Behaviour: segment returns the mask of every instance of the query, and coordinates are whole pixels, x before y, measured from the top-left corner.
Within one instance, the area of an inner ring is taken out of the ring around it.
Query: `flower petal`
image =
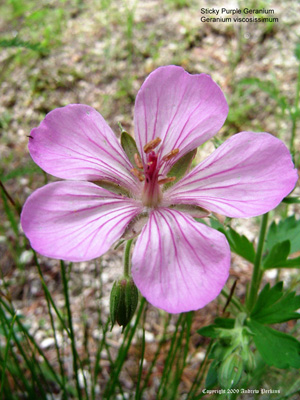
[[[148,76],[138,93],[135,104],[135,133],[137,145],[144,162],[146,162],[143,146],[158,136],[162,141],[158,148],[159,160],[173,149],[179,148],[179,152],[176,156],[166,163],[163,171],[164,175],[175,162],[185,154],[202,144],[214,135],[222,126],[228,114],[228,106],[225,98],[219,86],[207,74],[191,75],[178,66],[171,65],[158,68]]]
[[[138,202],[112,193],[89,182],[82,182],[67,181],[51,183],[35,191],[27,200],[22,210],[21,219],[22,227],[32,246],[36,251],[48,257],[73,261],[84,261],[98,257],[106,252],[115,241],[119,239],[132,219],[141,212],[141,207]]]
[[[230,250],[225,235],[203,224],[197,222],[189,216],[177,211],[163,208],[159,208],[151,212],[149,220],[138,239],[134,249],[132,261],[132,276],[138,288],[150,303],[171,313],[179,313],[202,308],[219,294],[228,277],[230,262]]]
[[[99,113],[91,107],[79,104],[72,104],[65,107],[56,109],[49,113],[37,128],[31,131],[29,143],[29,151],[34,161],[44,170],[48,173],[63,179],[96,181],[108,179],[134,192],[139,184],[130,171],[132,166],[113,132]]]
[[[265,133],[242,132],[229,138],[205,160],[197,166],[187,175],[165,193],[165,199],[172,204],[180,203],[193,204],[230,217],[250,217],[262,214],[276,207],[284,197],[288,195],[294,187],[297,180],[297,172],[293,165],[290,153],[283,142],[270,134]]]

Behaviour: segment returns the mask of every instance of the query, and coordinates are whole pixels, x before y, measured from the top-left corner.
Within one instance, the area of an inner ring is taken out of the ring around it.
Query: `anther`
[[[160,185],[175,181],[176,177],[165,177],[167,178],[162,178],[158,180],[158,184]]]
[[[135,175],[138,178],[140,182],[144,181],[145,178],[143,174],[138,169],[134,168],[132,169],[131,170],[131,174],[132,172],[134,176]]]
[[[158,146],[161,141],[162,140],[158,137],[157,137],[146,144],[143,149],[146,154],[150,152],[152,150]]]
[[[134,159],[136,164],[138,168],[143,169],[143,165],[140,157],[139,154],[135,153],[134,155]]]
[[[176,149],[174,149],[164,156],[162,157],[162,161],[168,161],[174,157],[178,154],[179,150],[177,147]]]

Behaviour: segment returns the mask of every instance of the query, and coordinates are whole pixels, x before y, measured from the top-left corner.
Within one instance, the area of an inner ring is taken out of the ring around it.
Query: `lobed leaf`
[[[268,365],[283,369],[286,369],[290,367],[296,368],[300,368],[300,342],[292,336],[265,326],[251,319],[247,323],[253,334],[254,334],[253,339],[257,349],[264,360]]]
[[[289,240],[291,246],[290,251],[290,255],[300,250],[300,219],[296,220],[295,216],[293,215],[281,221],[277,224],[273,221],[269,228],[266,239],[266,249],[270,251],[277,243]]]
[[[279,323],[294,319],[300,319],[300,314],[296,312],[300,307],[300,295],[296,296],[296,292],[284,293],[283,290],[283,282],[279,282],[271,288],[269,283],[264,286],[258,297],[257,301],[251,314],[251,319],[266,324],[270,324]]]
[[[287,196],[289,197],[285,197],[282,201],[283,203],[292,204],[300,204],[300,198],[293,196]]]
[[[272,267],[275,268],[300,268],[300,257],[295,257],[297,258],[286,259],[288,260],[282,261],[278,264]]]
[[[253,263],[255,258],[255,252],[254,248],[253,243],[251,243],[247,237],[236,232],[233,228],[229,227],[225,227],[215,220],[211,220],[211,226],[216,229],[223,233],[226,237],[229,243],[231,250],[244,258],[249,262]]]
[[[290,240],[285,240],[274,245],[271,250],[263,259],[263,268],[266,269],[280,267],[281,263],[282,262],[286,261],[288,256],[290,252],[291,245]]]

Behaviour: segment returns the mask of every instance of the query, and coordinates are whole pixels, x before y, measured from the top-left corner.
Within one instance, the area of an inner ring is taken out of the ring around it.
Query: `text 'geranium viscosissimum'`
[[[137,151],[132,157],[128,156],[113,132],[99,113],[87,105],[73,104],[51,111],[36,129],[32,130],[29,141],[29,151],[34,161],[47,173],[66,180],[48,184],[34,192],[26,201],[21,216],[22,227],[33,248],[44,256],[71,261],[85,261],[101,256],[134,225],[140,227],[132,257],[132,275],[136,285],[144,297],[153,305],[172,313],[178,313],[201,308],[214,299],[220,292],[228,277],[230,262],[230,248],[223,234],[194,219],[215,212],[230,217],[254,217],[275,208],[294,187],[297,177],[288,149],[282,141],[267,133],[242,132],[234,135],[220,146],[206,159],[192,169],[187,168],[180,180],[177,173],[185,156],[188,161],[196,148],[215,135],[224,123],[228,113],[228,104],[219,86],[207,74],[191,75],[178,66],[165,66],[157,69],[148,76],[137,95],[134,113],[134,128]]]

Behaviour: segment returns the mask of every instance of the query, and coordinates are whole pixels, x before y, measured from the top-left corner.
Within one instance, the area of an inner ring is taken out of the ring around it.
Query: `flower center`
[[[158,183],[159,170],[157,167],[157,156],[153,150],[147,156],[147,164],[145,167],[145,181],[142,196],[142,200],[144,205],[149,207],[153,207],[157,206],[160,202],[162,198],[162,192],[160,187]]]
[[[147,162],[144,166],[138,154],[134,156],[137,167],[132,169],[131,171],[140,181],[144,181],[144,185],[142,193],[142,201],[145,206],[150,207],[156,207],[161,201],[163,196],[162,194],[161,185],[170,182],[174,181],[177,177],[162,177],[159,173],[160,169],[163,164],[171,159],[179,153],[179,149],[175,149],[170,152],[163,157],[162,158],[160,163],[158,166],[158,156],[154,150],[161,142],[161,138],[156,138],[145,145],[143,149],[146,154],[146,158]]]

